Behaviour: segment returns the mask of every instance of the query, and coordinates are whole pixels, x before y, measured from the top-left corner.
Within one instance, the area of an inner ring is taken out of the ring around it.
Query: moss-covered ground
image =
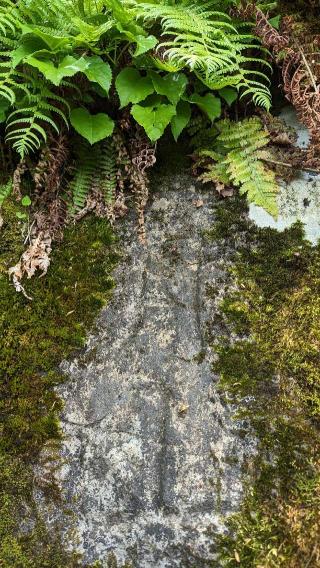
[[[235,250],[231,272],[231,286],[222,304],[225,333],[214,347],[220,355],[215,370],[221,375],[220,390],[239,407],[239,415],[248,417],[258,436],[259,451],[251,467],[244,472],[247,483],[242,510],[228,520],[229,534],[219,537],[216,544],[219,554],[218,566],[249,568],[315,568],[320,566],[320,439],[319,435],[320,413],[320,246],[313,247],[304,239],[302,227],[298,224],[280,234],[273,229],[257,229],[246,220],[245,207],[241,200],[229,204],[223,203],[217,212],[218,222],[210,237],[234,244]]]
[[[47,530],[42,520],[34,499],[35,491],[40,490],[50,499],[60,499],[63,508],[63,499],[55,487],[54,476],[50,474],[57,461],[57,450],[61,436],[58,418],[62,403],[54,389],[64,378],[57,370],[60,362],[75,350],[83,346],[87,329],[91,326],[98,311],[109,298],[114,284],[111,275],[118,258],[114,236],[106,221],[92,218],[67,229],[63,243],[55,247],[51,266],[47,275],[43,278],[35,277],[24,284],[33,298],[32,302],[16,292],[9,280],[7,272],[9,267],[16,263],[23,249],[23,231],[25,222],[16,218],[17,205],[12,201],[6,203],[2,210],[4,224],[1,229],[0,254],[0,412],[1,416],[0,437],[0,568],[62,568],[79,566],[78,555],[67,553],[57,530]],[[45,453],[48,461],[45,476],[34,476],[34,467]]]

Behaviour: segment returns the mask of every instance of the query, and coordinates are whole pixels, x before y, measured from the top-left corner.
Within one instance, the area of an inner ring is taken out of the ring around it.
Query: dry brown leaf
[[[179,407],[178,408],[178,412],[179,414],[183,414],[186,413],[189,408],[189,405],[184,403],[180,403]]]
[[[240,564],[241,560],[240,562],[240,557],[238,552],[235,550],[234,553],[234,555],[236,562]]]
[[[224,186],[226,185],[220,182],[216,182],[215,190],[223,197],[229,197],[233,196],[234,192],[234,188],[230,186]]]
[[[21,282],[24,276],[31,278],[37,270],[41,270],[41,276],[43,276],[47,273],[50,263],[51,244],[52,239],[49,233],[41,232],[31,240],[31,244],[23,254],[17,264],[9,269],[8,273],[17,292],[21,292],[27,299],[32,299],[26,292]]]

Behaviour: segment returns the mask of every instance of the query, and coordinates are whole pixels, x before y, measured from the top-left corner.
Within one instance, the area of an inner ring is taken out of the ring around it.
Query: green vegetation
[[[211,149],[205,148],[200,149],[197,165],[204,167],[206,171],[199,178],[205,182],[213,182],[219,185],[220,191],[226,187],[239,187],[239,194],[246,194],[249,202],[253,202],[262,207],[272,215],[276,217],[278,213],[277,199],[278,187],[274,171],[266,167],[262,161],[268,154],[267,146],[269,142],[268,132],[264,130],[261,121],[256,117],[236,122],[226,119],[215,123],[216,134],[214,139],[210,141],[210,135],[214,134],[211,127],[206,137],[206,130],[201,127],[199,140],[209,138]]]
[[[241,90],[242,96],[251,95],[255,103],[270,107],[270,95],[264,74],[251,68],[252,62],[268,65],[262,58],[245,55],[249,45],[258,48],[259,43],[252,34],[238,26],[227,13],[234,1],[224,2],[223,11],[218,11],[222,4],[214,0],[195,4],[187,0],[178,2],[142,3],[131,0],[86,1],[64,0],[52,0],[48,3],[42,0],[4,0],[0,3],[1,57],[1,74],[0,89],[3,120],[6,120],[6,138],[22,157],[38,148],[47,138],[47,126],[59,133],[61,123],[70,124],[92,144],[113,134],[114,122],[110,115],[116,109],[109,94],[114,75],[121,107],[134,103],[131,113],[153,141],[157,140],[175,116],[174,130],[178,132],[191,104],[203,105],[206,110],[216,103],[212,95],[203,95],[202,90],[217,90],[229,86]],[[183,69],[193,72],[203,85],[200,95],[185,95],[188,78],[182,73]],[[110,112],[95,114],[100,105]],[[122,69],[124,58],[130,61],[130,66]],[[82,88],[77,88],[75,82],[69,79],[75,76]],[[183,96],[184,104],[177,106]],[[170,37],[165,42],[161,35]],[[94,115],[89,109],[94,106]]]
[[[222,304],[226,332],[217,345],[219,356],[215,369],[221,376],[220,390],[239,407],[239,415],[248,418],[257,433],[259,442],[258,455],[252,466],[250,475],[246,472],[247,485],[245,498],[240,512],[229,519],[230,533],[218,539],[217,545],[220,555],[218,566],[253,568],[295,568],[302,566],[319,567],[320,553],[319,543],[320,519],[320,441],[319,430],[320,408],[320,246],[313,247],[304,239],[302,227],[298,224],[280,234],[273,229],[258,229],[244,219],[245,207],[242,200],[218,210],[219,223],[211,236],[236,243],[236,252],[230,280],[238,286],[228,293]],[[238,340],[230,342],[230,329],[237,334]]]
[[[63,195],[74,215],[84,206],[91,193],[98,191],[100,202],[109,205],[116,202],[115,182],[111,192],[105,192],[103,176],[93,177],[90,168],[90,161],[100,160],[100,172],[104,172],[105,148],[111,148],[104,143],[119,137],[119,132],[125,130],[127,143],[131,138],[138,154],[129,155],[127,160],[137,166],[140,175],[154,162],[145,164],[145,145],[152,147],[170,125],[173,137],[177,140],[190,121],[193,113],[201,112],[210,123],[221,116],[222,101],[232,104],[237,98],[268,109],[271,103],[269,84],[270,64],[265,50],[252,31],[252,25],[232,15],[231,10],[239,3],[233,0],[204,0],[196,3],[191,0],[167,0],[142,2],[130,0],[0,0],[0,122],[6,146],[13,148],[30,170],[38,166],[39,152],[47,146],[50,155],[52,140],[60,134],[75,140],[70,163],[77,169],[63,168],[63,181],[56,181],[56,186],[70,187]],[[107,153],[107,161],[113,160],[112,169],[117,170],[124,155],[120,150],[121,158],[117,160],[117,154]],[[76,133],[88,143],[82,153]],[[38,195],[31,186],[30,197],[33,202]],[[70,156],[64,155],[65,167]],[[83,154],[88,157],[82,165]],[[128,182],[131,189],[137,184]],[[145,142],[141,149],[142,134]],[[43,190],[51,193],[46,185]]]
[[[0,362],[1,376],[0,495],[0,566],[4,568],[54,568],[78,565],[76,556],[66,553],[54,529],[49,532],[44,525],[33,498],[34,490],[41,490],[48,499],[59,498],[63,508],[63,497],[57,492],[52,473],[57,463],[57,451],[60,434],[58,417],[62,402],[54,389],[64,379],[58,371],[58,364],[73,351],[83,346],[86,330],[91,326],[98,311],[110,297],[113,288],[112,271],[118,258],[113,234],[105,220],[89,218],[77,227],[71,227],[66,230],[64,243],[56,247],[53,257],[53,264],[45,278],[33,278],[28,285],[28,291],[34,299],[31,303],[22,295],[16,293],[8,277],[7,271],[23,249],[25,222],[20,221],[15,214],[21,207],[8,199],[3,211],[5,221],[2,228],[0,248]],[[44,449],[46,458],[47,474],[36,480],[33,466],[38,463],[39,455]]]
[[[54,568],[79,566],[79,557],[64,550],[58,526],[49,531],[42,521],[34,499],[34,492],[39,490],[49,499],[64,500],[53,480],[61,435],[58,418],[62,403],[54,388],[64,379],[57,370],[60,362],[83,344],[85,334],[101,306],[109,299],[113,284],[111,274],[118,257],[110,223],[127,212],[126,191],[131,191],[138,215],[138,236],[144,241],[144,210],[148,196],[147,170],[156,162],[156,142],[171,131],[169,146],[187,131],[196,150],[202,181],[209,182],[221,193],[231,194],[235,188],[276,217],[276,175],[267,168],[269,137],[266,118],[237,118],[254,112],[255,106],[270,109],[270,55],[266,48],[287,40],[275,32],[279,18],[268,21],[263,14],[277,7],[277,3],[233,0],[0,0],[0,129],[1,133],[0,242],[0,414],[0,568]],[[291,568],[320,565],[320,551],[316,536],[320,527],[319,488],[320,471],[318,426],[320,407],[319,346],[319,296],[320,266],[319,247],[312,248],[303,238],[301,227],[296,226],[282,234],[252,228],[243,217],[244,203],[241,199],[220,209],[219,237],[236,240],[237,250],[233,276],[239,287],[222,302],[226,329],[235,331],[240,339],[231,345],[227,333],[220,345],[216,371],[221,374],[221,389],[239,405],[259,434],[260,450],[255,464],[256,482],[248,491],[241,512],[230,520],[231,533],[218,541],[224,566]],[[303,93],[309,80],[313,99],[317,70],[300,51],[300,79]],[[35,478],[34,471],[46,455],[48,474]],[[314,114],[299,94],[305,119]],[[252,24],[257,13],[260,21],[259,40]],[[316,3],[312,0],[297,0],[299,9]],[[37,270],[42,271],[44,278],[28,280]],[[318,147],[314,142],[311,152],[313,160]],[[168,160],[177,161],[175,149]],[[76,229],[73,222],[85,218]],[[201,363],[202,352],[194,359]],[[297,64],[293,57],[294,78]]]

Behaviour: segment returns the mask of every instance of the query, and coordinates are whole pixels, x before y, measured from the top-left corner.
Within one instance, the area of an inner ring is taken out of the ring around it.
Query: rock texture
[[[294,179],[287,183],[281,181],[278,201],[279,213],[278,218],[274,219],[271,215],[258,206],[251,204],[249,211],[249,216],[259,227],[271,227],[281,231],[289,227],[298,220],[303,222],[306,238],[316,245],[320,237],[320,175],[306,171],[297,171]],[[309,134],[307,128],[302,125],[298,120],[295,110],[292,106],[288,106],[281,111],[280,116],[289,126],[296,130],[297,136],[297,147],[306,148],[309,142]]]
[[[222,249],[204,237],[214,220],[214,196],[198,186],[187,175],[159,178],[146,218],[148,241],[144,247],[138,243],[129,224],[124,240],[124,258],[115,275],[117,286],[112,303],[103,311],[82,355],[62,366],[71,379],[60,389],[65,402],[63,425],[65,433],[64,454],[67,459],[62,474],[70,503],[74,497],[80,548],[86,561],[105,560],[112,551],[120,564],[128,559],[137,568],[207,567],[214,554],[212,532],[223,530],[223,516],[235,510],[239,505],[243,464],[254,451],[254,442],[244,425],[232,419],[232,410],[221,401],[216,388],[217,379],[210,370],[214,356],[208,344],[208,334],[219,333],[219,324],[212,323],[217,310],[215,301],[208,292],[210,286],[221,287],[225,279],[226,257]]]

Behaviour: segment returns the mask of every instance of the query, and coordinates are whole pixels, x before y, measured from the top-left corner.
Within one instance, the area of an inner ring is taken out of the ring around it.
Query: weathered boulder
[[[214,222],[215,195],[194,183],[190,175],[160,176],[146,214],[147,244],[143,247],[136,239],[133,223],[126,224],[123,237],[124,257],[115,274],[117,285],[112,302],[102,312],[82,354],[73,360],[63,364],[63,370],[71,377],[60,390],[66,404],[62,419],[65,436],[63,451],[66,463],[62,471],[62,479],[70,503],[74,501],[80,550],[84,552],[84,560],[105,560],[110,552],[114,552],[120,564],[129,559],[136,568],[206,567],[215,554],[211,532],[224,530],[223,516],[237,510],[242,494],[242,471],[246,461],[255,452],[255,443],[246,424],[233,419],[233,410],[223,402],[217,389],[218,378],[212,373],[213,352],[209,345],[213,335],[220,333],[216,298],[209,292],[212,287],[223,288],[226,279],[227,251],[204,235]]]

